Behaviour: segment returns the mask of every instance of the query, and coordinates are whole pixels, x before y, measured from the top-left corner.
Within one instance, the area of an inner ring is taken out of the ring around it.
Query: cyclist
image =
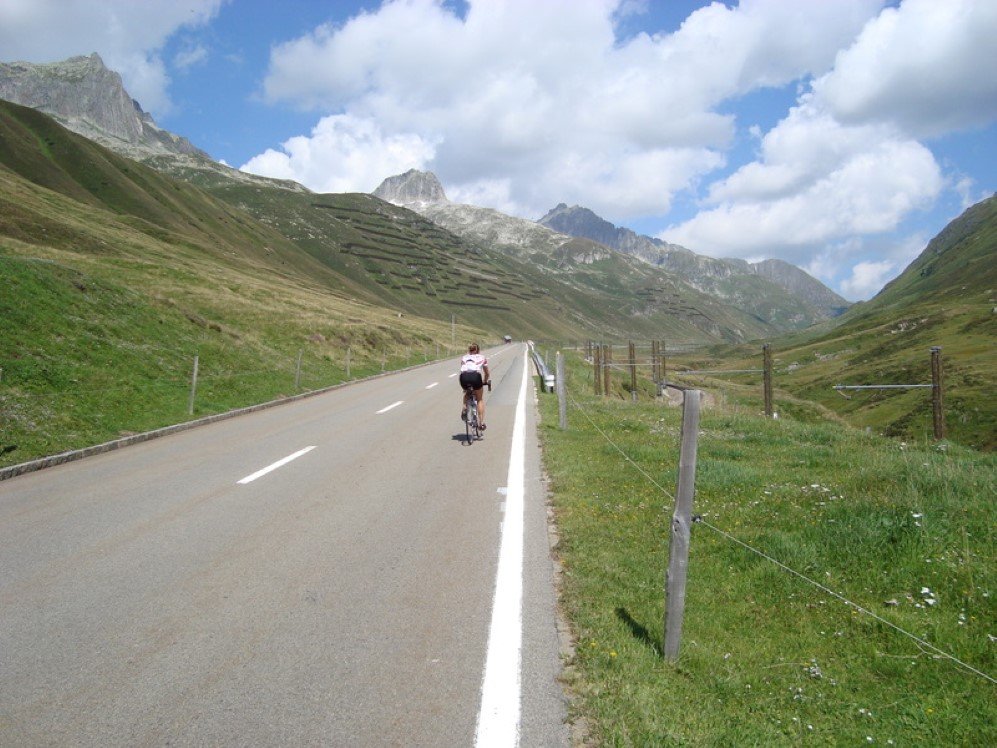
[[[466,420],[467,416],[466,412],[468,400],[468,388],[473,389],[477,402],[478,418],[481,430],[485,430],[485,409],[483,397],[483,390],[484,384],[490,381],[490,373],[487,358],[480,353],[480,349],[478,343],[472,343],[468,349],[468,353],[463,356],[460,361],[460,373],[459,380],[463,393],[461,419]]]

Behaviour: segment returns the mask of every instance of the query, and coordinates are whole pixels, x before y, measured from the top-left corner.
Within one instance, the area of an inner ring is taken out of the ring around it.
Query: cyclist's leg
[[[483,393],[484,388],[482,387],[476,390],[475,394],[477,401],[478,420],[481,428],[485,429],[485,407]]]

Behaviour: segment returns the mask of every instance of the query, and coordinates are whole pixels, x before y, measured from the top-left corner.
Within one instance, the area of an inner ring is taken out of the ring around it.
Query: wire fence
[[[773,555],[742,540],[730,532],[709,522],[700,516],[695,516],[694,521],[729,542],[767,561],[783,572],[827,594],[862,615],[877,621],[898,634],[911,640],[924,650],[951,662],[966,671],[982,678],[992,684],[997,684],[996,678],[902,627],[813,578],[781,561]],[[626,464],[639,474],[664,497],[673,502],[677,501],[675,495],[652,476],[600,427],[590,413],[575,397],[568,393],[565,384],[561,382],[559,389],[575,409],[614,451],[620,454]]]
[[[916,642],[920,647],[954,663],[968,671],[992,683],[997,684],[997,679],[936,646],[850,599],[820,582],[780,561],[771,555],[741,540],[729,532],[698,516],[693,520],[727,540],[775,565],[779,569],[822,591],[862,614],[874,619],[900,634]],[[662,485],[642,467],[599,426],[584,407],[572,396],[568,394],[568,400],[609,445],[623,457],[624,461],[665,497],[674,503],[675,495]]]

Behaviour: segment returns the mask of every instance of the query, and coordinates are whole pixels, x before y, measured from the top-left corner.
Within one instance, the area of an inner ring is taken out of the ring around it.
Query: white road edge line
[[[522,610],[525,477],[525,404],[528,378],[526,360],[524,355],[523,375],[515,415],[506,493],[505,514],[502,531],[485,667],[482,685],[482,696],[476,731],[475,745],[480,748],[496,746],[517,746],[519,742],[521,686]]]
[[[279,468],[305,454],[316,448],[314,444],[298,451],[270,465],[243,478],[236,483],[240,484],[247,484]]]
[[[377,411],[376,414],[382,414],[387,412],[403,404],[404,401],[396,401],[396,402],[382,409]]]
[[[434,383],[428,385],[424,388],[428,390],[438,386],[439,383],[438,382],[434,382]]]

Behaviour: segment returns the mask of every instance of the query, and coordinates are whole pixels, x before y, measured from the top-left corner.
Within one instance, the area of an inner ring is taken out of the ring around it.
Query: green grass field
[[[585,718],[593,744],[619,746],[686,745],[991,745],[997,742],[996,644],[995,457],[951,445],[889,439],[838,423],[764,419],[754,400],[713,395],[701,421],[695,512],[705,520],[693,527],[683,636],[678,664],[663,661],[664,584],[678,455],[681,410],[643,396],[639,404],[623,399],[626,390],[615,385],[612,399],[592,396],[591,368],[569,355],[569,429],[558,429],[556,396],[541,396],[542,440],[559,535],[556,552],[562,564],[562,605],[576,640],[567,675],[575,718]],[[928,647],[836,598],[837,594],[927,643]],[[813,580],[804,581],[760,553]],[[974,673],[931,647],[987,675]]]

